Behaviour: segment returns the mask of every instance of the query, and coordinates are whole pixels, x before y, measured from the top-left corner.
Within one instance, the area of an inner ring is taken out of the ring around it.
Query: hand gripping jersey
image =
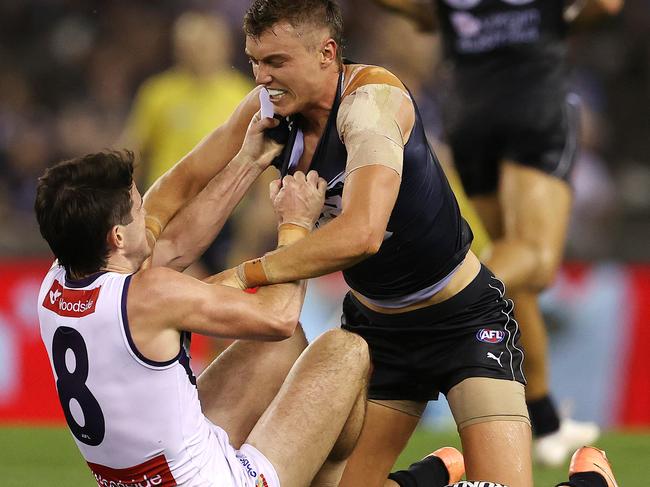
[[[183,334],[179,355],[168,362],[152,362],[138,352],[131,339],[126,312],[126,299],[131,276],[112,272],[99,273],[79,281],[66,280],[65,269],[55,264],[44,279],[39,295],[38,312],[42,338],[49,356],[60,400],[67,422],[79,449],[86,460],[99,486],[223,486],[254,485],[245,479],[245,473],[225,433],[206,419],[202,413],[187,351],[189,337]]]
[[[325,204],[317,225],[323,225],[341,213],[343,188],[350,172],[364,165],[379,163],[390,167],[401,175],[400,190],[388,224],[384,240],[378,253],[343,271],[344,278],[351,288],[379,304],[396,308],[425,297],[454,271],[464,259],[472,239],[471,229],[460,215],[457,203],[441,167],[428,143],[417,107],[406,89],[396,77],[382,67],[359,65],[346,65],[346,80],[341,73],[336,96],[326,127],[313,156],[310,167],[328,182]],[[284,151],[274,163],[286,174],[292,172],[302,151],[299,116],[289,120],[290,133]],[[407,141],[403,143],[400,132],[396,134],[390,143],[386,143],[386,135],[398,122],[387,119],[378,107],[392,105],[399,105],[393,113],[408,111],[415,120]]]

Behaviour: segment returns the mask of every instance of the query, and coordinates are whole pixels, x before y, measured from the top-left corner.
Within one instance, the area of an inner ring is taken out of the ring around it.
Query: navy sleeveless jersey
[[[352,289],[371,299],[389,299],[402,297],[433,285],[445,277],[461,263],[469,249],[473,236],[469,226],[461,216],[456,200],[439,163],[428,144],[419,112],[415,104],[415,124],[404,150],[403,172],[399,193],[387,226],[387,233],[378,253],[343,271],[344,278]],[[310,168],[317,171],[328,183],[323,214],[340,212],[341,197],[345,180],[347,153],[337,130],[336,121],[341,98],[341,76],[337,93],[326,127],[313,156]],[[287,145],[275,165],[287,171],[287,161],[291,151],[299,121],[298,116],[288,124],[292,131]]]

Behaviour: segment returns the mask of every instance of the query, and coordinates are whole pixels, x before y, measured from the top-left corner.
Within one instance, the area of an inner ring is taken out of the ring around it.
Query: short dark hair
[[[129,151],[105,151],[60,162],[46,170],[38,180],[35,210],[41,234],[47,242],[60,264],[75,276],[84,276],[97,272],[106,264],[109,251],[107,235],[114,225],[131,223],[132,198],[130,192],[133,180],[134,155]]]
[[[287,21],[294,27],[306,24],[317,26],[328,27],[332,39],[338,44],[337,58],[341,63],[343,46],[343,21],[341,11],[337,2],[332,0],[254,0],[244,17],[244,31],[246,35],[258,39],[262,33],[280,21]]]

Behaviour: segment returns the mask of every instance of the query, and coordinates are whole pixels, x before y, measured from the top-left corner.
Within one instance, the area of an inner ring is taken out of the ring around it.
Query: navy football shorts
[[[452,150],[454,163],[468,197],[497,192],[500,163],[507,160],[536,169],[565,181],[569,180],[577,156],[579,132],[579,98],[573,94],[556,93],[542,88],[531,90],[529,94],[513,100],[501,95],[490,96],[490,87],[485,87],[483,92],[471,95],[451,94],[445,106],[445,128],[447,141]],[[512,94],[521,93],[521,87],[512,87]]]
[[[439,392],[445,394],[454,386],[469,377],[484,377],[517,381],[526,384],[522,366],[523,352],[518,342],[520,334],[518,325],[512,316],[513,302],[504,298],[504,285],[483,265],[478,275],[468,286],[452,298],[431,306],[400,314],[382,314],[366,308],[350,293],[345,297],[343,305],[342,328],[362,336],[369,345],[374,370],[369,385],[369,398],[377,400],[402,400],[425,401],[438,399]]]

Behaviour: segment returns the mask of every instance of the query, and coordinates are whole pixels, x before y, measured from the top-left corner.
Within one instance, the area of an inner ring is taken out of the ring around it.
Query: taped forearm
[[[317,277],[348,268],[370,256],[373,252],[369,250],[368,241],[364,236],[364,232],[359,225],[346,221],[345,216],[341,215],[318,230],[294,243],[267,254],[263,258],[255,260],[240,266],[242,278],[249,279],[253,286],[265,284],[273,284]]]
[[[278,248],[286,246],[292,244],[305,237],[311,232],[311,228],[307,228],[301,225],[294,223],[284,223],[279,226],[278,231]]]
[[[275,283],[274,277],[266,261],[268,254],[260,258],[245,262],[239,265],[237,269],[237,274],[245,288],[257,287]],[[290,245],[307,236],[311,232],[307,228],[291,223],[284,223],[279,226],[278,233],[278,248]]]

